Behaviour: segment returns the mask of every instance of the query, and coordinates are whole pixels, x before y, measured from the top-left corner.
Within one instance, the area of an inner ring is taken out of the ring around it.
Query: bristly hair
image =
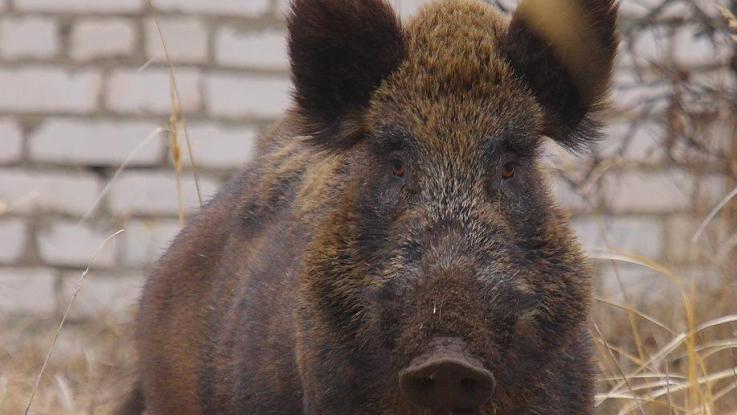
[[[592,116],[603,109],[608,97],[612,67],[618,44],[616,25],[618,7],[615,0],[523,0],[512,19],[505,44],[505,52],[514,70],[526,82],[546,113],[545,133],[572,151],[583,151],[600,137],[600,123]]]
[[[363,116],[368,109],[372,94],[391,73],[400,65],[405,55],[405,37],[399,20],[390,5],[383,0],[292,0],[292,9],[288,17],[289,39],[289,49],[294,87],[294,95],[304,134],[309,136],[312,143],[323,149],[337,149],[349,147],[358,140],[363,133]]]

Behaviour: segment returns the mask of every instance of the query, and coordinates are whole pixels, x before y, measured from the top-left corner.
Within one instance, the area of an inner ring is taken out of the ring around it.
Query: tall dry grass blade
[[[646,367],[665,360],[665,358],[679,348],[686,340],[689,336],[693,336],[707,329],[734,322],[737,322],[737,315],[728,315],[702,323],[696,327],[696,329],[690,333],[680,333],[671,340],[670,342],[655,353],[655,355],[651,356],[647,362],[628,374],[624,379],[631,379],[639,374]],[[621,384],[617,387],[613,388],[608,392],[604,394],[597,395],[597,407],[611,397],[623,395],[618,391],[627,384]]]
[[[160,54],[154,54],[152,57],[147,60],[144,64],[137,68],[136,72],[141,72],[148,68],[148,67],[160,58]]]
[[[647,315],[641,312],[630,306],[625,305],[616,303],[597,296],[595,299],[596,301],[601,303],[612,307],[621,309],[628,312],[640,317],[645,320],[650,322],[663,329],[667,331],[671,334],[675,334],[675,331],[663,323],[653,317]]]
[[[699,368],[703,373],[707,373],[703,362],[695,348],[695,339],[696,323],[695,309],[685,290],[681,281],[675,274],[666,267],[644,257],[636,255],[612,252],[602,252],[604,253],[592,254],[592,258],[611,260],[617,260],[634,264],[646,267],[655,271],[659,274],[667,277],[678,289],[681,295],[683,304],[690,333],[686,337],[686,346],[689,353],[689,375],[692,379],[696,379]],[[707,385],[706,397],[700,387],[692,391],[695,395],[692,399],[697,399],[702,403],[707,399],[710,394],[710,385]]]
[[[78,284],[74,291],[72,296],[63,314],[58,327],[55,333],[41,368],[35,380],[24,414],[28,415],[39,386],[41,379],[55,348],[57,342],[70,311],[82,287],[83,283],[91,268],[95,263],[99,254],[104,249],[108,242],[124,232],[122,228],[106,238],[98,247],[90,261],[78,280]]]
[[[629,377],[630,380],[641,380],[669,378],[679,380],[687,380],[686,376],[674,375],[669,375],[666,373],[662,374],[658,373],[645,373],[647,374],[634,375]],[[619,381],[623,379],[616,377],[611,377],[607,378],[601,378],[597,380],[601,382],[608,381]]]
[[[175,172],[178,214],[179,224],[183,227],[185,221],[184,216],[183,196],[181,182],[181,172],[182,168],[181,157],[181,149],[178,142],[178,129],[176,122],[175,115],[171,114],[170,121],[168,130],[169,134],[169,145]]]
[[[729,202],[733,198],[737,195],[737,186],[719,202],[713,210],[709,213],[705,219],[701,224],[696,232],[692,238],[691,242],[696,243],[700,238],[710,223],[714,218]]]
[[[737,44],[737,19],[731,11],[727,8],[721,5],[716,6],[719,10],[722,17],[727,24],[730,33],[729,34],[730,39]]]
[[[607,342],[602,339],[594,339],[604,347],[608,349],[617,353],[631,362],[637,365],[641,365],[642,361],[639,357],[629,353],[621,348],[613,345]],[[621,377],[610,376],[609,379],[615,379],[622,380]]]
[[[627,317],[632,334],[634,342],[641,360],[645,360],[645,349],[642,341],[640,335],[634,315],[630,313]],[[629,296],[621,277],[618,265],[615,261],[611,261],[620,291],[626,303],[630,303]],[[600,233],[605,246],[607,250],[611,250],[611,245],[607,236],[605,227],[599,216],[596,216],[595,221]],[[593,211],[594,207],[590,200],[587,197],[586,202]]]
[[[172,108],[172,127],[177,128],[181,125],[185,136],[185,141],[187,148],[198,199],[200,207],[204,206],[199,181],[199,177],[196,164],[192,150],[191,142],[184,112],[181,103],[179,91],[177,84],[175,67],[171,58],[166,41],[160,26],[158,15],[152,11],[153,22],[160,40],[169,71],[171,88],[170,92]],[[151,9],[155,10],[151,5],[151,0],[146,0]]]
[[[609,348],[606,348],[607,352],[607,356],[609,357],[622,378],[625,384],[632,390],[632,386],[629,380],[614,356]],[[599,338],[606,343],[606,341],[601,331],[595,321],[592,320],[591,322]],[[638,401],[639,408],[642,415],[646,415],[642,406],[640,402]]]
[[[734,372],[737,368],[731,368],[697,378],[695,382],[699,385],[715,382],[715,381],[727,379],[734,376]],[[663,387],[655,391],[651,395],[650,399],[656,399],[664,396],[668,393],[674,393],[684,391],[693,387],[690,381],[676,385],[671,388]],[[622,409],[621,413],[626,413],[632,411],[637,408],[628,406]],[[619,394],[619,396],[626,396],[626,394]],[[704,410],[703,406],[700,410]]]

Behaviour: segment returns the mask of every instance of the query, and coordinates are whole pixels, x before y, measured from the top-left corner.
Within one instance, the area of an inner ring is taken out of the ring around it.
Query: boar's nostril
[[[489,371],[469,360],[456,356],[439,355],[421,359],[423,363],[416,365],[412,365],[400,372],[399,379],[401,390],[404,396],[414,404],[420,407],[441,410],[458,411],[476,409],[489,401],[495,387],[493,375]]]
[[[476,380],[470,378],[466,378],[461,380],[460,385],[461,390],[466,394],[474,394],[478,388],[478,384]]]

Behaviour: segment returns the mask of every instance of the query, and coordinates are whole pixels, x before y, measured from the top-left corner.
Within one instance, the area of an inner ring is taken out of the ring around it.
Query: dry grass
[[[638,310],[628,304],[621,305],[607,300],[599,299],[594,319],[605,327],[603,333],[595,329],[599,364],[602,375],[599,380],[597,400],[598,412],[602,414],[726,414],[737,413],[737,363],[734,350],[737,346],[737,309],[734,302],[734,292],[729,285],[711,290],[700,290],[694,285],[688,287],[678,275],[665,267],[643,258],[618,254],[600,254],[593,258],[631,263],[651,269],[670,281],[680,298],[658,303],[640,305]],[[634,316],[636,320],[632,324],[627,320]]]
[[[110,321],[101,318],[83,324],[77,323],[65,326],[54,349],[38,388],[30,413],[38,415],[109,414],[114,403],[127,388],[131,378],[133,357],[129,333],[126,327],[118,322]],[[59,324],[57,319],[0,320],[0,415],[21,415],[26,409],[38,374]]]

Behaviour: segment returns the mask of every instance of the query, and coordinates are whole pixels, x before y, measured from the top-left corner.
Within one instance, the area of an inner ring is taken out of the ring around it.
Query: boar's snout
[[[402,394],[414,404],[420,407],[444,411],[459,411],[474,410],[485,404],[490,400],[495,388],[495,380],[491,372],[485,368],[481,362],[468,354],[466,344],[461,339],[439,339],[430,351],[413,360],[409,366],[399,372],[399,382]]]

